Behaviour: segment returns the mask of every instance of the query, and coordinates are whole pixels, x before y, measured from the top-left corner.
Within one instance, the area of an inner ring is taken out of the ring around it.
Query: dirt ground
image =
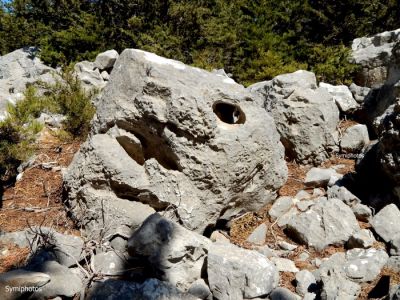
[[[45,129],[42,133],[37,144],[38,146],[33,164],[24,171],[21,180],[17,181],[14,186],[5,189],[3,196],[3,206],[0,212],[0,231],[6,232],[10,232],[22,230],[30,226],[45,226],[53,228],[61,233],[77,235],[81,233],[75,228],[73,223],[68,217],[62,201],[62,179],[61,168],[68,166],[72,160],[73,156],[79,148],[81,142],[76,140],[68,142],[63,142],[53,135],[49,129]],[[12,268],[17,267],[21,264],[29,253],[29,249],[24,248],[20,249],[14,245],[0,245],[0,273]]]

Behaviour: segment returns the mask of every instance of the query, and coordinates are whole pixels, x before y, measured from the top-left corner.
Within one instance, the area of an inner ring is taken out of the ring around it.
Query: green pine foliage
[[[94,58],[97,53],[113,48],[120,52],[126,48],[139,48],[207,69],[222,68],[233,75],[237,81],[247,84],[270,79],[278,74],[289,72],[300,68],[314,71],[319,79],[333,83],[348,83],[356,68],[348,62],[349,46],[354,38],[400,27],[400,5],[397,0],[258,0],[251,1],[239,0],[42,0],[13,0],[2,4],[0,11],[0,53],[4,54],[27,45],[35,45],[41,47],[41,59],[53,66]]]

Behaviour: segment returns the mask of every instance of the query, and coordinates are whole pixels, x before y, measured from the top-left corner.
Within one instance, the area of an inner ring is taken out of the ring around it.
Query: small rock
[[[390,256],[386,264],[386,267],[396,272],[400,273],[400,256]]]
[[[266,240],[266,236],[268,228],[266,224],[264,223],[262,223],[253,231],[247,239],[246,241],[255,244],[260,245],[264,244]]]
[[[109,50],[102,53],[98,54],[96,58],[94,63],[95,67],[99,69],[99,70],[103,70],[107,69],[112,68],[116,60],[118,59],[119,55],[117,51],[115,50]]]
[[[111,240],[110,244],[113,249],[122,253],[126,251],[127,249],[127,240],[124,238],[120,236],[116,236]]]
[[[386,206],[376,214],[370,222],[373,228],[378,235],[386,242],[390,242],[393,237],[400,232],[400,211],[395,204],[391,204]]]
[[[359,105],[353,97],[353,96],[348,87],[344,85],[334,86],[333,85],[322,82],[320,82],[319,86],[326,89],[332,96],[336,104],[341,111],[345,113],[348,113],[354,110],[359,107]]]
[[[385,265],[389,257],[384,250],[371,248],[366,250],[357,248],[346,252],[346,261],[344,265],[345,274],[354,281],[359,282],[365,282],[372,281],[380,274],[381,270]]]
[[[348,240],[352,234],[360,229],[359,225],[350,207],[349,207],[341,201],[337,199],[333,199],[327,200],[323,198],[319,198],[316,202],[309,210],[292,217],[287,226],[287,232],[290,237],[297,241],[320,250],[329,245],[336,244],[343,244],[348,241]]]
[[[357,248],[369,248],[373,246],[373,245],[376,241],[371,231],[367,229],[362,229],[351,236],[347,244],[348,249]]]
[[[270,295],[270,299],[273,300],[301,300],[301,297],[295,294],[289,290],[285,288],[281,287],[279,287],[275,289],[274,290]]]
[[[221,300],[251,298],[267,295],[278,285],[279,279],[278,271],[274,264],[261,254],[255,251],[240,248],[231,244],[213,243],[210,247],[208,254],[207,265],[208,280],[210,288],[215,298]]]
[[[106,71],[102,71],[101,74],[100,74],[104,81],[109,81],[110,77],[110,74]]]
[[[122,275],[125,271],[125,269],[129,269],[127,260],[122,253],[110,252],[105,252],[97,254],[93,257],[93,265],[96,271],[102,274],[107,275]]]
[[[319,188],[314,188],[313,191],[313,195],[311,195],[315,198],[316,197],[321,197],[325,195],[324,191]]]
[[[295,250],[298,246],[287,242],[285,241],[282,241],[278,242],[279,247],[284,250],[288,250],[291,251]]]
[[[310,171],[307,172],[306,177],[304,183],[306,186],[313,187],[322,187],[327,186],[328,183],[331,177],[334,176],[341,177],[341,175],[337,173],[334,169],[330,168],[329,169],[317,168],[313,167]]]
[[[303,270],[296,273],[296,291],[299,295],[303,296],[309,292],[317,290],[316,289],[316,280],[314,276],[310,271],[306,270]]]
[[[400,300],[400,285],[398,285],[394,287],[390,290],[390,294],[388,300]]]
[[[315,204],[315,202],[311,200],[307,200],[309,201],[300,201],[296,203],[297,208],[301,211],[303,212],[309,209],[309,207],[310,207]]]
[[[211,241],[215,242],[226,243],[230,243],[230,241],[226,236],[226,235],[217,230],[218,231],[213,231],[210,237]]]
[[[337,185],[332,185],[334,186],[329,187],[327,193],[328,199],[336,198],[342,201],[351,207],[361,203],[361,200],[349,191],[346,187]]]
[[[364,101],[365,97],[367,96],[371,89],[367,87],[363,87],[359,86],[354,83],[352,83],[349,87],[349,89],[352,93],[355,100],[359,103],[365,102]]]
[[[358,203],[353,206],[352,207],[353,212],[355,215],[357,219],[357,220],[365,222],[369,222],[369,221],[372,216],[372,209],[367,206],[363,204]]]
[[[212,295],[210,290],[208,286],[203,279],[199,279],[194,282],[193,282],[188,291],[188,293],[200,299],[208,299],[211,297],[212,300]]]
[[[390,255],[395,256],[399,256],[400,254],[400,233],[393,238],[390,244]]]
[[[340,146],[341,146],[341,150],[346,153],[353,153],[361,151],[364,147],[368,145],[370,141],[369,138],[367,126],[362,124],[357,124],[346,129],[341,139]]]
[[[261,247],[258,247],[256,250],[263,255],[268,258],[279,256],[276,254],[276,250],[274,250],[270,248],[266,245],[265,245]]]
[[[279,197],[273,204],[269,211],[269,215],[271,216],[273,220],[275,220],[280,217],[284,214],[286,213],[293,207],[294,203],[293,199],[290,197],[284,196],[286,197]]]
[[[277,257],[271,257],[270,259],[276,266],[279,272],[290,272],[294,273],[299,272],[299,269],[295,266],[294,262],[288,259]]]
[[[307,191],[303,190],[302,190],[298,192],[295,197],[298,200],[306,200],[311,198],[311,196]]]
[[[308,253],[304,252],[303,252],[299,254],[298,259],[300,261],[305,261],[309,259],[310,255]]]
[[[312,300],[316,299],[316,294],[312,293],[306,293],[303,298],[303,300]]]

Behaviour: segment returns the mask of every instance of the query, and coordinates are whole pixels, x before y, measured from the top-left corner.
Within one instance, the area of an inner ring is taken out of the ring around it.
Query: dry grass
[[[75,229],[72,221],[68,218],[62,202],[62,176],[60,168],[52,170],[51,168],[45,168],[42,164],[50,163],[55,166],[62,167],[68,166],[71,161],[74,154],[79,148],[79,141],[74,141],[66,143],[62,142],[50,134],[49,130],[45,129],[40,138],[38,144],[37,158],[33,166],[25,170],[22,179],[13,186],[6,189],[3,196],[3,207],[0,211],[0,227],[2,231],[9,232],[21,230],[31,225],[37,225],[50,226],[63,233],[79,234],[79,231]]]
[[[30,252],[30,248],[20,248],[17,246],[13,244],[5,244],[7,245],[0,244],[0,273],[6,272],[12,269],[17,268],[23,266]],[[7,252],[3,254],[2,253],[3,251]]]
[[[289,196],[293,197],[301,190],[307,189],[306,188],[303,183],[307,172],[308,172],[311,167],[305,166],[300,165],[294,162],[289,162],[287,163],[288,171],[288,179],[286,183],[282,186],[278,192],[279,196]]]

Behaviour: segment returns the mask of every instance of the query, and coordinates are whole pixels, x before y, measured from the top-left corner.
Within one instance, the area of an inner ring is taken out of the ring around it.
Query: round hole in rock
[[[246,119],[245,115],[241,109],[238,105],[224,102],[220,101],[213,103],[213,110],[214,112],[222,122],[230,124],[244,124]]]

